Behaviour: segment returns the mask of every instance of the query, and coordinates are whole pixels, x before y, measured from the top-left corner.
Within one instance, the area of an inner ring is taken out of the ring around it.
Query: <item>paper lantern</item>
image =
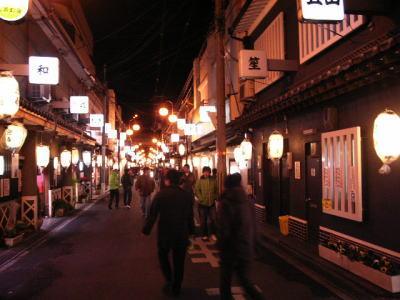
[[[400,118],[394,111],[386,110],[377,116],[374,122],[374,129],[373,133],[374,145],[376,153],[383,163],[383,165],[379,171],[382,174],[386,174],[390,173],[390,164],[398,159],[400,155],[400,139],[399,135],[400,129]]]
[[[71,152],[71,157],[72,155],[71,160],[73,165],[77,165],[79,161],[79,150],[77,148],[73,148]]]
[[[253,150],[252,143],[247,139],[247,135],[240,145],[240,147],[242,154],[244,160],[251,160],[252,156],[252,148]]]
[[[63,150],[60,156],[60,157],[61,166],[64,168],[68,168],[71,164],[72,156],[71,151],[67,150]]]
[[[96,162],[98,167],[102,167],[102,155],[97,155],[96,160]]]
[[[90,166],[91,162],[91,152],[89,151],[83,151],[82,155],[83,163],[88,167]]]
[[[49,146],[45,145],[40,145],[36,147],[36,158],[37,166],[43,168],[47,167],[48,163],[49,165],[50,157],[50,151]]]
[[[111,167],[114,165],[114,162],[112,158],[111,157],[108,161],[108,166]]]
[[[186,152],[186,148],[185,145],[181,144],[178,146],[178,151],[181,156],[184,156]]]
[[[81,160],[79,163],[79,170],[81,173],[84,169],[84,164]]]
[[[53,160],[53,166],[54,170],[58,170],[59,166],[59,159],[58,157],[54,157]]]
[[[16,21],[21,19],[27,14],[29,6],[29,0],[4,0],[0,1],[0,19],[2,19],[6,21]]]
[[[0,75],[0,117],[2,118],[6,116],[13,116],[17,113],[19,109],[20,97],[19,86],[18,82],[10,72],[1,72]]]
[[[268,143],[268,157],[271,159],[279,159],[283,156],[284,140],[283,135],[278,132],[280,131],[275,131],[270,135]]]
[[[140,126],[139,124],[134,124],[132,127],[133,130],[135,131],[139,131],[141,127]]]
[[[8,125],[6,131],[5,129],[4,136],[5,148],[9,150],[15,150],[21,148],[25,140],[27,135],[27,131],[25,127],[21,125]]]
[[[5,161],[4,156],[0,156],[0,175],[4,175],[5,167]]]

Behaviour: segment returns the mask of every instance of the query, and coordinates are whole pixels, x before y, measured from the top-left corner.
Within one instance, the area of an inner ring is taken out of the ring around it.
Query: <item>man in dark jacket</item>
[[[124,201],[125,207],[130,208],[131,208],[132,193],[133,179],[128,169],[124,169],[124,174],[121,179],[124,193]]]
[[[135,186],[136,190],[139,192],[140,198],[140,203],[143,216],[147,218],[150,210],[151,202],[151,194],[154,192],[155,188],[155,182],[153,178],[151,178],[149,174],[150,170],[148,167],[144,167],[143,171],[143,175],[139,176],[137,179]]]
[[[232,273],[236,273],[241,284],[248,295],[253,299],[264,299],[263,295],[257,290],[248,278],[249,269],[253,254],[256,233],[254,208],[241,185],[241,178],[240,174],[236,173],[226,177],[225,184],[225,190],[221,197],[221,205],[218,211],[219,238],[218,243],[220,251],[221,264],[220,275],[220,285],[221,299],[232,299],[231,288]]]
[[[182,280],[183,278],[185,257],[187,249],[189,237],[194,231],[192,203],[192,196],[178,186],[180,178],[180,175],[178,171],[172,169],[167,172],[165,181],[166,187],[158,192],[155,196],[150,210],[150,214],[146,221],[142,231],[145,235],[149,235],[154,224],[159,216],[158,227],[158,252],[159,260],[162,272],[166,280],[166,284],[163,291],[167,293],[171,292],[176,296],[180,294]],[[171,250],[173,259],[173,271],[168,257]]]

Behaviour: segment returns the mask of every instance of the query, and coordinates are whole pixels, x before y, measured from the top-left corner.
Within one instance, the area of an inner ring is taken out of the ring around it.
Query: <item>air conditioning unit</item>
[[[240,97],[240,101],[246,103],[253,102],[256,100],[255,97],[255,87],[254,80],[244,80],[240,82],[240,88],[239,93]]]
[[[52,86],[48,85],[29,84],[28,87],[28,98],[33,101],[36,102],[44,102],[42,101],[50,102],[52,99],[51,91],[51,87]]]

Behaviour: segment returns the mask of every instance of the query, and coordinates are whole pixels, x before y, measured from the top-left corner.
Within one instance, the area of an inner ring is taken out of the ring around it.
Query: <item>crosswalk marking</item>
[[[217,256],[218,252],[218,250],[209,248],[215,246],[215,242],[205,241],[204,241],[199,238],[195,238],[192,242],[195,249],[190,250],[188,251],[189,255],[193,256],[194,255],[200,255],[203,257],[191,257],[191,258],[192,263],[206,263],[210,264],[210,266],[214,268],[218,268],[219,266],[219,260]]]

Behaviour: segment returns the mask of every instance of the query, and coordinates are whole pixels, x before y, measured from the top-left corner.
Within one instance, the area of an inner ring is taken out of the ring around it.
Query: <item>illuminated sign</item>
[[[210,111],[212,113],[216,113],[216,107],[214,106],[200,106],[199,110],[200,114],[200,122],[207,123],[211,122],[209,115]]]
[[[239,77],[245,79],[261,79],[266,77],[267,73],[267,59],[266,52],[261,50],[241,50],[239,54]]]
[[[90,114],[90,127],[103,127],[104,123],[104,115],[102,114]]]
[[[59,59],[55,57],[47,57],[29,56],[29,83],[36,84],[55,85],[59,83]]]
[[[344,18],[344,0],[301,0],[301,20],[304,21],[316,22],[319,21],[329,21],[327,22],[342,21]]]
[[[85,114],[89,113],[89,98],[86,96],[71,96],[70,99],[70,113],[77,114]]]

